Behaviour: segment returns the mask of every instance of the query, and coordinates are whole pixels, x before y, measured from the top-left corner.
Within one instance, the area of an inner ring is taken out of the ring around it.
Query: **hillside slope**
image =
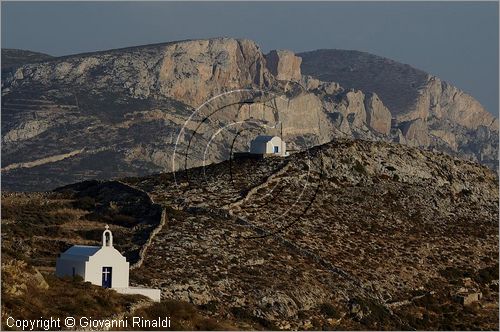
[[[483,327],[497,328],[497,293],[489,285],[490,279],[480,279],[484,271],[496,271],[498,264],[498,196],[497,179],[493,172],[476,164],[401,146],[359,141],[341,141],[316,147],[285,159],[237,160],[185,172],[127,180],[129,184],[150,192],[156,201],[170,209],[168,225],[157,235],[152,245],[156,254],[148,257],[139,272],[163,289],[164,296],[214,306],[220,310],[255,315],[283,328],[307,328],[309,321],[316,321],[314,328],[329,326],[343,329],[388,328],[463,329]],[[490,295],[479,312],[469,313],[451,300],[466,277],[472,277],[475,286]],[[321,308],[334,307],[335,314],[326,314]]]
[[[2,78],[2,181],[4,188],[12,190],[45,190],[81,180],[117,178],[192,167],[229,159],[231,152],[247,150],[251,139],[260,134],[282,134],[292,150],[302,150],[340,137],[398,142],[427,149],[435,149],[481,162],[495,169],[498,151],[498,125],[475,100],[443,82],[436,81],[435,87],[415,104],[407,103],[404,110],[394,109],[394,100],[387,97],[387,91],[405,96],[398,81],[380,93],[350,88],[331,80],[335,76],[318,79],[308,75],[312,56],[304,55],[304,61],[292,52],[280,50],[264,54],[254,41],[226,38],[216,38],[207,40],[190,40],[74,55],[26,65],[6,71]],[[361,69],[353,74],[353,80],[362,72],[371,73],[371,69],[354,57]],[[176,159],[177,154],[187,156],[182,166]],[[449,96],[460,96],[454,104]]]
[[[2,48],[1,53],[1,68],[2,70],[20,66],[26,64],[39,62],[48,60],[54,57],[47,54],[25,50],[13,49]]]
[[[95,233],[82,231],[104,220],[114,229],[121,229],[122,238],[139,229],[130,219],[117,215],[151,209],[148,202],[133,197],[146,195],[163,209],[167,222],[152,239],[142,262],[131,274],[133,283],[162,288],[162,299],[189,302],[214,319],[229,320],[243,328],[318,329],[498,329],[498,179],[493,171],[474,163],[401,145],[378,142],[338,140],[284,158],[238,159],[183,171],[104,182],[91,181],[67,186],[52,194],[88,211],[98,208],[98,216],[82,211],[71,215],[71,230],[82,239],[95,240]],[[20,253],[34,262],[39,254],[29,246],[44,228],[31,227],[29,235],[18,230],[27,220],[10,217],[8,226],[2,224],[5,239],[2,245],[24,243]],[[469,292],[482,291],[483,297],[479,304],[464,307],[453,299],[463,286]],[[70,232],[64,227],[54,227],[43,248],[51,248]]]

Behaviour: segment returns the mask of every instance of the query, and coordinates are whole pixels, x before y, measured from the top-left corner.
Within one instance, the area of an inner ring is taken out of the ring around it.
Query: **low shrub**
[[[359,173],[365,175],[367,174],[367,172],[366,168],[360,161],[356,160],[354,165],[353,169]]]
[[[199,330],[203,331],[212,330],[233,330],[236,328],[227,322],[218,321],[212,318],[205,317],[194,305],[186,302],[170,300],[166,300],[159,303],[155,303],[146,307],[141,308],[133,312],[131,316],[140,317],[144,319],[152,320],[160,318],[161,319],[168,317],[170,320],[171,325],[169,330]],[[142,328],[132,326],[131,318],[127,318],[129,321],[127,330],[142,330]],[[165,330],[165,328],[159,327],[157,328],[148,328],[148,330]]]
[[[335,306],[330,303],[322,303],[320,306],[320,312],[327,317],[339,319],[341,316],[339,312]]]

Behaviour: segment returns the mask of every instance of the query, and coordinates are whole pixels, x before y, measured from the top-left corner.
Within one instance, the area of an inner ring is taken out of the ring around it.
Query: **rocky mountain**
[[[340,60],[331,60],[334,68],[322,67],[313,58],[324,59],[323,52],[298,55],[290,51],[278,50],[265,55],[253,41],[224,38],[206,40],[190,40],[61,57],[39,63],[27,64],[4,71],[2,79],[2,182],[5,190],[43,190],[82,180],[129,176],[188,168],[229,159],[232,152],[248,150],[250,140],[258,134],[281,134],[293,150],[301,150],[342,137],[399,142],[428,149],[434,149],[482,162],[496,168],[498,149],[498,122],[471,97],[436,78],[423,81],[421,72],[409,67],[401,72],[399,64],[389,61],[382,73],[376,71],[380,66],[366,65],[363,59],[354,60],[362,69],[353,72],[352,82],[365,70],[370,77],[389,75],[384,89],[352,84],[336,73],[345,69]],[[404,86],[412,80],[426,88],[415,90]],[[415,102],[407,102],[418,94]]]
[[[135,264],[130,276],[133,284],[161,288],[163,301],[189,302],[201,315],[218,322],[229,322],[238,329],[438,330],[498,330],[498,177],[493,171],[476,163],[394,143],[339,139],[283,158],[237,159],[176,172],[108,181],[88,181],[63,187],[49,193],[2,194],[2,254],[26,261],[47,274],[52,271],[57,253],[75,242],[92,244],[100,240],[97,232],[107,222],[115,234],[115,241]],[[474,296],[481,292],[480,302],[461,304],[460,296]],[[87,303],[99,302],[100,293],[91,293]],[[138,257],[130,256],[140,246]],[[13,288],[4,284],[2,289]]]
[[[298,54],[302,59],[302,72],[307,75],[311,75],[325,81],[335,81],[347,88],[376,93],[390,110],[394,120],[392,126],[401,130],[404,136],[417,146],[429,146],[460,155],[475,155],[475,159],[496,169],[498,162],[498,146],[496,142],[498,135],[498,120],[484,109],[478,101],[466,93],[434,76],[405,64],[364,52],[341,50],[319,50]]]

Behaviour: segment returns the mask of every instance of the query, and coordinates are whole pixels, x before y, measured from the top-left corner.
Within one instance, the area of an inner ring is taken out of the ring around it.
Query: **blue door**
[[[102,270],[102,287],[107,288],[111,288],[112,284],[112,267],[103,267]]]
[[[274,153],[279,153],[279,147],[278,146],[274,146]]]

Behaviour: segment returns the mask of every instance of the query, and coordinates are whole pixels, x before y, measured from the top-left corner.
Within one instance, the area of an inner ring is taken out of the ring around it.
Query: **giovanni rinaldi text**
[[[38,319],[21,319],[12,317],[8,317],[5,323],[10,328],[16,328],[25,331],[33,331],[57,329],[68,328],[79,328],[84,329],[88,328],[97,329],[128,328],[171,328],[171,321],[170,317],[160,317],[153,319],[148,319],[141,317],[125,317],[121,319],[98,319],[90,317],[76,317],[54,318],[55,317],[45,318],[41,317]]]

